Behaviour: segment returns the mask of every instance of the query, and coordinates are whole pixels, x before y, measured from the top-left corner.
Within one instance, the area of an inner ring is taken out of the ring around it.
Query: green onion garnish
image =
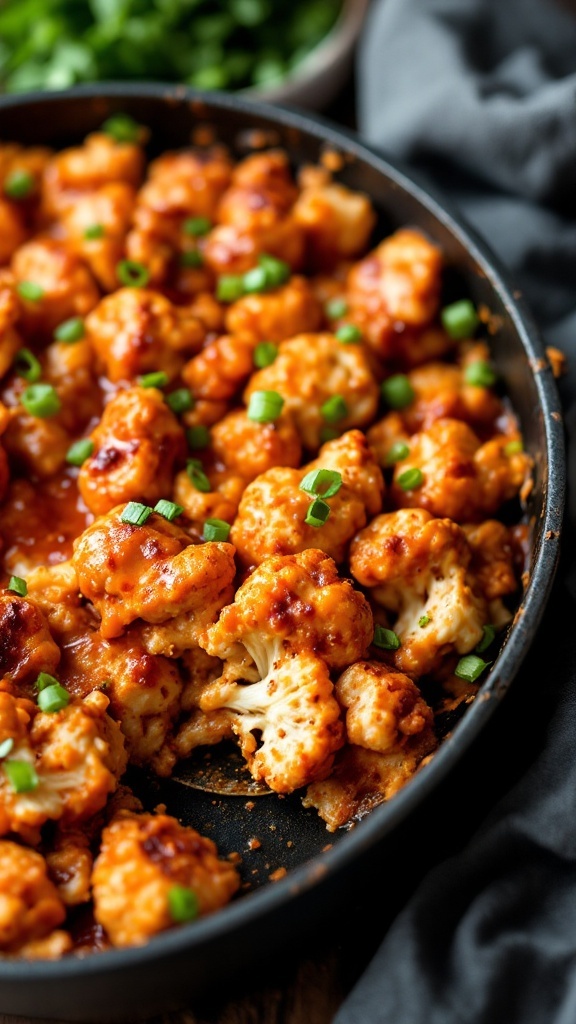
[[[339,327],[335,333],[335,336],[340,343],[345,344],[354,344],[359,343],[362,339],[362,333],[356,325],[352,324],[344,324]]]
[[[496,635],[496,631],[493,625],[488,624],[483,627],[483,634],[482,638],[477,645],[475,649],[477,653],[482,653],[490,647],[494,640]]]
[[[7,585],[7,591],[13,592],[22,597],[27,596],[27,584],[25,580],[17,576],[11,576]]]
[[[186,464],[186,472],[191,482],[196,489],[204,493],[209,493],[211,490],[211,485],[209,480],[203,469],[202,464],[198,459],[189,459]]]
[[[277,357],[278,353],[278,347],[274,342],[259,342],[254,351],[253,362],[256,367],[261,369],[273,364]]]
[[[444,328],[450,337],[454,340],[460,340],[469,337],[473,335],[479,323],[479,319],[474,305],[469,299],[462,299],[443,308],[441,312],[441,321]]]
[[[105,234],[105,230],[103,225],[97,223],[87,227],[84,231],[84,238],[87,240],[96,240],[102,238]]]
[[[154,371],[138,377],[138,384],[144,388],[156,388],[160,389],[166,386],[169,380],[168,374],[163,371]]]
[[[324,421],[330,424],[338,423],[348,415],[348,408],[345,399],[340,395],[334,395],[329,398],[321,407],[320,411]]]
[[[229,536],[231,527],[226,521],[214,518],[212,519],[207,519],[204,523],[202,538],[205,541],[227,542]]]
[[[417,468],[411,468],[399,475],[396,482],[401,489],[407,492],[418,488],[422,485],[424,477],[422,471]]]
[[[198,899],[194,891],[181,885],[175,884],[168,891],[168,906],[170,915],[173,922],[178,923],[184,923],[195,919],[199,913],[199,904]]]
[[[84,321],[81,317],[73,317],[61,323],[54,331],[54,336],[58,341],[69,344],[74,343],[80,340],[84,337],[85,330]]]
[[[26,388],[20,396],[22,404],[28,413],[33,416],[42,419],[49,418],[57,414],[61,408],[61,403],[56,391],[52,385],[45,383],[35,383]]]
[[[345,316],[348,311],[348,305],[345,299],[341,298],[335,298],[328,301],[325,306],[326,315],[331,319],[340,319],[341,317]]]
[[[168,500],[160,499],[155,506],[153,511],[159,514],[169,521],[173,521],[177,517],[181,515],[184,511],[184,507],[176,504]]]
[[[119,143],[134,143],[138,142],[140,135],[141,128],[131,116],[120,113],[110,116],[103,124],[101,130],[115,141]]]
[[[388,466],[396,464],[398,462],[403,460],[409,456],[410,452],[408,444],[402,441],[399,441],[394,443],[387,453],[385,460],[385,464]]]
[[[409,405],[414,399],[415,393],[407,376],[403,374],[397,374],[390,377],[382,383],[381,388],[382,394],[389,407],[397,410],[402,409]]]
[[[523,443],[521,439],[517,439],[509,442],[504,446],[503,451],[506,456],[511,456],[522,453],[524,449]]]
[[[39,691],[51,686],[59,684],[59,681],[55,677],[50,674],[46,672],[40,672],[34,684],[35,688]]]
[[[290,277],[291,273],[291,269],[288,263],[268,254],[263,253],[259,256],[258,263],[260,268],[264,270],[267,288],[275,288],[285,283]]]
[[[14,746],[14,739],[11,737],[9,737],[0,743],[0,760],[8,756],[12,750]]]
[[[180,257],[180,266],[187,268],[201,268],[204,264],[204,260],[202,254],[197,250],[186,250],[181,252]]]
[[[318,469],[312,471],[305,475],[299,486],[302,491],[313,496],[319,496],[323,498],[327,498],[335,496],[342,486],[342,476],[340,472],[327,469]]]
[[[189,447],[194,450],[198,450],[206,448],[210,442],[210,433],[208,428],[204,425],[200,424],[189,428],[186,431],[186,437]]]
[[[394,631],[381,626],[380,624],[375,626],[373,641],[374,646],[387,650],[397,650],[401,645],[400,639]]]
[[[195,404],[195,400],[190,390],[186,388],[179,388],[167,395],[165,401],[172,411],[177,415],[179,415],[191,410]]]
[[[244,284],[242,275],[224,275],[218,278],[216,289],[216,296],[219,301],[226,302],[233,302],[244,296]]]
[[[467,655],[460,659],[455,669],[455,675],[460,678],[468,682],[475,682],[488,666],[490,663],[482,660],[481,658],[474,655]]]
[[[20,348],[16,354],[14,362],[14,369],[17,374],[31,383],[37,382],[42,377],[42,368],[36,356],[28,348]]]
[[[273,422],[279,418],[284,404],[284,400],[281,395],[274,391],[255,391],[250,397],[247,413],[248,418],[255,422],[264,423]]]
[[[23,793],[32,791],[38,787],[39,783],[38,777],[33,765],[25,761],[15,760],[7,760],[3,762],[3,769],[15,793]]]
[[[7,175],[3,186],[5,195],[12,199],[20,199],[28,197],[33,191],[35,187],[35,180],[33,175],[27,171],[23,170],[15,170]]]
[[[55,683],[40,690],[37,700],[38,706],[43,713],[54,713],[66,708],[70,700],[70,696],[67,690],[58,683]]]
[[[419,618],[418,623],[421,628],[425,627],[429,624],[430,620],[430,616],[428,614],[424,614]]]
[[[88,438],[84,438],[73,443],[68,450],[66,456],[66,462],[71,465],[78,467],[82,466],[85,461],[93,454],[94,448],[94,442]]]
[[[247,272],[243,276],[243,289],[246,294],[257,293],[264,291],[268,285],[268,281],[265,268],[260,265]]]
[[[182,225],[182,230],[185,235],[196,237],[201,237],[207,234],[212,229],[212,223],[207,217],[194,217],[185,219]]]
[[[126,259],[121,261],[117,264],[116,271],[117,277],[120,283],[128,287],[137,287],[135,288],[145,287],[150,278],[150,273],[147,267],[141,263],[136,261]]]
[[[323,526],[327,520],[330,514],[330,506],[321,498],[316,498],[309,506],[304,521],[306,524],[316,528]]]
[[[126,506],[120,517],[121,522],[136,526],[144,525],[154,510],[151,507],[141,503],[130,501]]]
[[[484,360],[478,360],[468,364],[465,368],[464,373],[464,380],[466,384],[476,387],[490,388],[496,383],[497,377],[495,372],[491,366]]]
[[[44,289],[39,285],[31,281],[22,281],[17,284],[16,289],[19,295],[26,300],[35,302],[40,300],[44,295]]]

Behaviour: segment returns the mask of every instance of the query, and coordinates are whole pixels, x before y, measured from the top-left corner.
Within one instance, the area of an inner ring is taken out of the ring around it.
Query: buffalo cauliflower
[[[226,329],[231,334],[248,334],[259,340],[279,342],[300,334],[318,330],[322,321],[322,309],[305,277],[294,276],[283,286],[267,292],[246,295],[231,305],[226,317]]]
[[[65,906],[55,886],[48,876],[46,862],[39,853],[8,840],[0,840],[0,952],[5,955],[57,957],[70,950],[72,943],[71,938],[63,931],[55,931],[65,920]]]
[[[353,191],[339,183],[316,181],[309,175],[303,175],[303,186],[293,209],[295,219],[304,228],[308,262],[315,268],[331,268],[341,260],[356,257],[365,249],[377,218],[369,197],[361,192]]]
[[[60,652],[50,633],[47,620],[38,604],[30,596],[23,597],[4,589],[0,594],[0,678],[6,678],[19,686],[32,683],[41,671],[53,673],[60,659]]]
[[[21,297],[21,326],[24,334],[34,339],[39,335],[50,340],[53,331],[63,322],[72,317],[84,316],[97,305],[99,298],[98,288],[89,270],[72,249],[61,241],[47,237],[40,237],[27,242],[18,249],[12,258],[11,267],[18,286],[25,282],[33,282],[40,290],[38,297],[30,298]]]

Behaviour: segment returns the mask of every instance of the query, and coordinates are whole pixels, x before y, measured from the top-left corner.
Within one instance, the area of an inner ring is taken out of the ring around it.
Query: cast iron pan
[[[238,850],[245,887],[240,897],[216,915],[159,936],[144,948],[98,953],[83,959],[70,958],[57,962],[0,962],[0,1013],[100,1022],[160,1012],[209,991],[219,991],[228,977],[243,970],[255,979],[265,950],[269,956],[301,944],[313,918],[333,903],[344,878],[361,870],[367,857],[389,853],[402,826],[454,767],[486,723],[520,668],[546,605],[556,567],[564,499],[565,470],[560,405],[553,377],[537,332],[519,294],[507,281],[494,255],[436,198],[391,162],[359,142],[355,136],[309,115],[249,103],[233,96],[197,93],[182,86],[110,84],[42,95],[0,98],[0,139],[58,147],[78,142],[113,112],[124,111],[151,128],[150,153],[185,146],[199,125],[206,124],[241,157],[259,133],[263,142],[287,148],[295,164],[317,161],[326,148],[337,150],[345,159],[338,179],[370,194],[380,213],[382,233],[404,224],[417,225],[440,243],[449,266],[446,297],[465,294],[488,306],[500,324],[494,343],[494,359],[520,418],[527,447],[535,459],[534,486],[527,511],[533,526],[529,581],[520,609],[495,664],[476,698],[453,728],[429,764],[390,802],[379,807],[352,829],[329,834],[314,810],[304,811],[298,797],[255,797],[249,810],[246,796],[215,797],[179,782],[136,778],[135,786],[151,808],[162,801],[170,812],[215,840],[224,855]],[[288,869],[285,877],[271,883],[269,876],[280,868]],[[260,839],[261,848],[249,851],[250,839]]]

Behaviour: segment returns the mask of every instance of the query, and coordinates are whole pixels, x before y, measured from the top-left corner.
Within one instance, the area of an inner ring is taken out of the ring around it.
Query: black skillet
[[[240,157],[255,143],[286,147],[295,165],[317,161],[327,148],[345,157],[338,178],[349,186],[369,193],[380,213],[382,233],[404,224],[417,225],[440,243],[448,263],[447,297],[466,294],[489,308],[499,326],[493,344],[493,357],[520,418],[527,447],[535,459],[534,486],[526,512],[533,524],[528,584],[519,613],[479,694],[454,726],[429,764],[401,792],[352,828],[330,835],[314,811],[304,811],[298,797],[215,796],[177,781],[135,780],[150,806],[165,802],[169,812],[214,838],[224,855],[238,850],[246,886],[241,896],[218,914],[160,936],[144,948],[98,953],[83,959],[30,963],[0,961],[0,1013],[99,1022],[159,1012],[210,991],[219,991],[226,980],[244,969],[254,979],[263,956],[300,946],[313,918],[328,911],[347,877],[362,871],[369,857],[389,855],[402,828],[457,764],[487,722],[521,666],[546,605],[557,562],[564,498],[565,472],[560,404],[552,374],[537,332],[518,291],[509,284],[496,258],[448,208],[389,160],[359,142],[357,137],[316,118],[223,95],[203,95],[180,86],[110,84],[42,95],[0,98],[0,140],[59,147],[78,142],[113,112],[126,112],[151,129],[150,154],[187,145],[197,127],[206,125]],[[288,869],[286,876],[272,883],[268,877],[280,868]],[[262,843],[258,849],[248,849],[254,837]]]

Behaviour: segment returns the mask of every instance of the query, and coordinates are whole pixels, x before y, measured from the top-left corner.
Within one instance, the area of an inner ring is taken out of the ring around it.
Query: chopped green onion
[[[14,739],[11,737],[9,737],[0,743],[0,759],[3,759],[9,755],[12,750],[14,746]]]
[[[185,219],[182,225],[182,230],[185,235],[196,237],[201,237],[207,234],[212,229],[212,222],[206,217],[194,217]]]
[[[40,672],[34,684],[35,688],[39,691],[54,685],[59,685],[59,681],[52,675],[46,672]]]
[[[207,519],[204,523],[202,538],[205,541],[227,542],[229,536],[231,527],[228,523],[219,519],[214,518]]]
[[[151,507],[141,503],[132,501],[127,503],[126,507],[120,517],[121,522],[136,526],[144,525],[154,510]]]
[[[422,485],[424,477],[422,471],[417,468],[411,468],[399,475],[396,482],[401,489],[407,492],[418,488]]]
[[[197,250],[186,250],[181,252],[180,259],[180,265],[186,268],[201,268],[204,264],[204,260],[202,254]]]
[[[184,512],[184,507],[183,507],[168,500],[160,499],[154,507],[154,511],[162,516],[170,522],[180,515]]]
[[[320,411],[324,421],[330,424],[338,423],[348,415],[348,408],[345,399],[340,395],[335,395],[326,400],[321,407]]]
[[[244,296],[244,278],[240,275],[223,275],[217,280],[216,292],[216,296],[219,301],[226,302],[233,302]]]
[[[475,682],[488,666],[491,662],[486,662],[474,655],[467,655],[460,659],[455,669],[455,675],[460,678],[468,682]]]
[[[39,285],[31,281],[23,281],[18,283],[16,289],[19,295],[26,300],[35,302],[40,300],[44,295],[44,289]]]
[[[375,626],[373,641],[374,646],[387,650],[397,650],[401,645],[400,639],[394,631],[381,626],[380,624]]]
[[[43,713],[52,713],[57,712],[67,707],[70,700],[70,696],[67,690],[58,683],[55,683],[40,690],[37,700],[38,706]]]
[[[419,618],[418,623],[421,628],[425,627],[429,624],[430,620],[430,616],[428,614],[424,614]]]
[[[331,319],[340,319],[341,317],[345,316],[348,311],[348,305],[345,299],[341,298],[335,298],[328,301],[325,306],[326,315]]]
[[[385,464],[389,466],[403,460],[409,456],[410,452],[408,444],[402,441],[398,441],[393,444],[386,455]]]
[[[194,450],[198,450],[206,448],[210,442],[210,433],[208,429],[205,425],[197,425],[186,429],[186,437],[189,447]]]
[[[37,788],[39,784],[39,780],[33,765],[25,761],[15,760],[7,760],[3,762],[3,769],[11,785],[14,792],[19,793],[29,792]]]
[[[66,462],[71,465],[78,467],[82,466],[85,461],[93,454],[94,448],[94,442],[88,438],[84,438],[73,443],[68,450],[66,456]]]
[[[38,382],[42,375],[42,367],[36,356],[28,348],[20,348],[16,354],[14,362],[14,367],[16,374],[32,383]]]
[[[248,418],[255,422],[264,423],[273,422],[279,418],[284,404],[284,399],[276,391],[255,391],[250,397],[247,413]]]
[[[259,266],[247,272],[243,276],[243,286],[244,292],[248,294],[255,293],[259,293],[265,290],[268,286],[268,280],[265,267]]]
[[[211,485],[207,476],[203,470],[202,463],[196,459],[187,460],[186,471],[191,482],[196,489],[204,493],[209,493],[211,490]]]
[[[120,113],[112,116],[105,121],[102,126],[102,131],[119,143],[134,143],[138,142],[140,135],[140,126],[131,116]]]
[[[504,446],[503,451],[506,456],[511,456],[522,453],[524,449],[523,443],[521,439],[517,439],[509,442]]]
[[[323,426],[320,431],[319,437],[321,445],[327,443],[341,436],[339,432],[331,427]]]
[[[339,327],[335,333],[335,336],[340,343],[345,344],[354,344],[359,343],[362,339],[362,333],[356,325],[350,324],[344,324]]]
[[[454,340],[460,340],[469,337],[473,335],[479,323],[479,319],[474,305],[469,299],[462,299],[443,308],[441,312],[441,321],[444,328],[450,337]]]
[[[105,229],[103,225],[97,223],[87,227],[84,231],[84,238],[87,240],[96,240],[102,238],[105,234]]]
[[[304,521],[306,524],[316,528],[323,526],[327,520],[330,514],[330,507],[324,499],[317,497],[309,506]]]
[[[17,576],[11,576],[7,585],[7,591],[13,592],[22,597],[27,596],[27,584],[25,580]]]
[[[54,331],[54,337],[59,341],[69,344],[74,343],[80,340],[84,337],[85,330],[84,321],[81,317],[73,317],[61,323]]]
[[[147,267],[141,263],[136,261],[126,259],[121,261],[117,264],[116,271],[117,277],[120,283],[128,287],[137,287],[135,288],[145,287],[150,278],[150,273]]]
[[[323,498],[327,498],[335,496],[343,485],[342,476],[340,472],[327,469],[318,469],[309,472],[300,483],[299,488],[306,493],[315,496],[319,496]]]
[[[168,891],[168,903],[169,911],[172,921],[176,923],[182,923],[194,920],[199,915],[199,904],[198,899],[194,891],[181,885],[175,884]]]
[[[280,286],[286,282],[290,277],[291,273],[291,269],[288,263],[268,254],[262,253],[259,257],[258,261],[259,267],[263,269],[266,277],[266,287],[273,288]]]
[[[278,347],[274,342],[259,342],[254,351],[253,362],[256,367],[261,369],[273,364],[277,357],[278,353]]]
[[[195,400],[190,390],[186,388],[179,388],[167,395],[165,401],[172,411],[177,415],[179,415],[191,410],[195,404]]]
[[[20,199],[28,197],[33,191],[35,187],[35,179],[33,175],[27,171],[23,170],[15,170],[8,174],[4,182],[4,193],[11,199]]]
[[[483,627],[483,636],[477,645],[475,649],[478,654],[482,653],[490,647],[494,640],[496,635],[496,631],[493,625],[488,624]]]
[[[21,395],[21,403],[29,414],[35,417],[43,419],[52,417],[60,411],[61,407],[61,403],[56,391],[52,385],[44,383],[35,383],[26,388]]]
[[[169,379],[168,374],[163,371],[155,371],[143,375],[138,378],[138,384],[144,388],[163,388],[168,383]]]
[[[464,379],[466,384],[471,386],[478,387],[490,388],[496,383],[497,377],[495,372],[486,360],[478,360],[468,364],[465,368],[464,373]]]
[[[382,383],[381,388],[382,394],[389,407],[396,410],[402,409],[411,404],[415,397],[415,393],[407,376],[403,374],[397,374],[390,377]]]

